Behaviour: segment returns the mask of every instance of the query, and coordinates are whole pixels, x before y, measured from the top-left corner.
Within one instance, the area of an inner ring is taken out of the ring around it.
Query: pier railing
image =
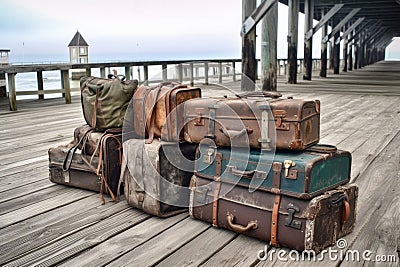
[[[148,84],[171,80],[182,82],[188,82],[192,85],[196,82],[203,82],[204,84],[215,83],[221,83],[229,81],[236,81],[241,79],[241,59],[213,59],[209,60],[179,60],[157,61],[129,61],[76,64],[65,63],[37,64],[12,64],[5,66],[0,66],[0,74],[7,74],[7,87],[10,106],[10,110],[17,110],[17,106],[16,95],[38,95],[38,99],[43,99],[45,94],[61,94],[67,104],[71,102],[71,86],[70,81],[72,70],[83,70],[85,76],[92,76],[92,69],[99,69],[100,77],[107,77],[107,74],[111,73],[112,68],[122,68],[127,79],[137,78],[140,83]],[[16,87],[15,78],[18,73],[26,73],[28,72],[36,72],[37,82],[37,90],[32,91],[20,90]],[[61,89],[57,88],[44,90],[43,75],[44,71],[60,71],[61,79]],[[277,59],[277,75],[287,75],[287,59]],[[159,66],[159,74],[149,78],[149,67]],[[313,59],[313,69],[316,70],[320,68],[320,59]],[[303,73],[303,59],[298,59],[298,73]],[[258,74],[261,70],[258,66]]]

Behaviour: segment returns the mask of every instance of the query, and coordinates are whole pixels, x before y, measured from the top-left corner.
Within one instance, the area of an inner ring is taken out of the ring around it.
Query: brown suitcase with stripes
[[[335,243],[338,239],[351,232],[354,226],[356,215],[355,211],[358,193],[358,187],[353,184],[348,184],[326,192],[309,200],[300,199],[279,194],[279,190],[275,193],[257,190],[253,192],[249,192],[248,188],[218,181],[214,181],[194,176],[191,181],[191,191],[189,213],[194,218],[208,222],[217,227],[224,228],[270,242],[275,246],[282,246],[298,250],[312,250],[318,253],[324,248]]]

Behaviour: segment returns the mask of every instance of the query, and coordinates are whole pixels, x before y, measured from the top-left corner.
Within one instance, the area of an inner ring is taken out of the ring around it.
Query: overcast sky
[[[6,48],[11,49],[10,58],[12,62],[47,61],[69,61],[67,46],[78,29],[89,45],[89,61],[107,60],[184,59],[229,58],[241,58],[241,40],[240,36],[241,20],[241,0],[116,0],[112,1],[96,0],[0,0],[0,48]],[[286,38],[287,32],[287,7],[279,4],[278,45],[278,58],[286,58],[287,50]],[[391,56],[400,58],[400,39],[392,45]],[[314,57],[319,57],[319,41],[321,37],[317,35],[314,44]],[[303,15],[300,14],[299,41],[302,41],[303,31]],[[303,57],[302,48],[302,42],[299,42],[299,57]]]

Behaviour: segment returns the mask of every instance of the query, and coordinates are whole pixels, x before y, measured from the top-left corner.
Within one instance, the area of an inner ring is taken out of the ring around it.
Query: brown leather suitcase
[[[326,247],[333,244],[339,239],[353,230],[356,217],[356,205],[358,193],[358,187],[353,184],[348,184],[326,192],[310,200],[306,200],[262,191],[249,192],[248,188],[240,186],[233,186],[229,184],[193,176],[191,183],[191,191],[189,213],[194,218],[211,223],[216,227],[224,228],[270,242],[275,246],[282,246],[298,250],[313,250],[317,253]]]
[[[173,82],[165,82],[155,86],[142,86],[138,87],[133,97],[133,108],[129,109],[128,116],[133,116],[133,124],[134,136],[137,138],[148,138],[147,142],[151,143],[154,138],[160,138],[166,141],[178,141],[184,138],[182,130],[184,121],[183,116],[183,107],[182,103],[190,99],[201,97],[201,89],[189,87],[185,85]]]
[[[90,127],[82,126],[75,129],[75,139],[80,140],[77,142],[74,141],[64,147],[64,145],[49,149],[49,178],[52,182],[79,188],[100,192],[104,204],[103,192],[109,194],[115,202],[115,197],[118,193],[118,184],[120,176],[122,154],[121,133],[117,134],[115,129],[113,130],[114,134],[106,132],[100,132],[92,131]]]
[[[190,180],[193,174],[195,153],[198,144],[166,142],[155,140],[150,144],[145,144],[144,139],[130,139],[123,143],[124,154],[121,172],[121,181],[124,185],[125,198],[130,206],[140,209],[150,214],[162,217],[166,217],[186,211],[189,204],[189,197],[190,193],[189,186]]]
[[[199,143],[206,137],[214,139],[216,146],[229,146],[248,147],[270,149],[275,147],[279,149],[302,150],[314,144],[318,143],[320,131],[320,103],[318,100],[314,101],[310,101],[299,99],[287,99],[281,98],[279,93],[273,92],[255,92],[234,98],[209,99],[211,98],[193,99],[185,102],[184,107],[185,120],[184,139],[189,142]]]

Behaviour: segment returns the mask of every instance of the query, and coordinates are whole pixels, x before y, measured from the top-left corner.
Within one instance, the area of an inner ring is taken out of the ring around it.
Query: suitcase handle
[[[249,134],[253,133],[253,130],[249,128],[246,128],[239,131],[237,130],[229,130],[223,127],[221,127],[220,130],[224,135],[231,138],[232,139],[237,138],[245,134],[245,133]]]
[[[266,179],[267,177],[267,173],[265,172],[260,171],[256,170],[246,171],[242,170],[238,170],[236,166],[232,166],[228,165],[226,167],[226,172],[230,173],[235,176],[248,179]]]
[[[321,144],[316,144],[306,149],[307,152],[325,153],[329,154],[332,153],[336,153],[337,151],[337,147],[333,145]]]
[[[241,94],[237,94],[235,95],[239,98],[254,97],[265,97],[274,98],[278,98],[282,97],[282,94],[277,92],[271,91],[255,91],[253,92],[248,92]]]
[[[347,221],[350,216],[351,209],[350,208],[350,204],[348,198],[349,197],[345,194],[342,195],[336,198],[330,199],[329,203],[328,204],[328,208],[330,208],[336,206],[337,206],[343,203],[343,207],[342,222],[343,224]]]
[[[256,219],[256,221],[249,221],[247,225],[248,226],[244,226],[237,224],[234,223],[234,215],[229,213],[227,213],[227,221],[230,228],[234,231],[241,234],[249,231],[258,228],[258,224]]]

